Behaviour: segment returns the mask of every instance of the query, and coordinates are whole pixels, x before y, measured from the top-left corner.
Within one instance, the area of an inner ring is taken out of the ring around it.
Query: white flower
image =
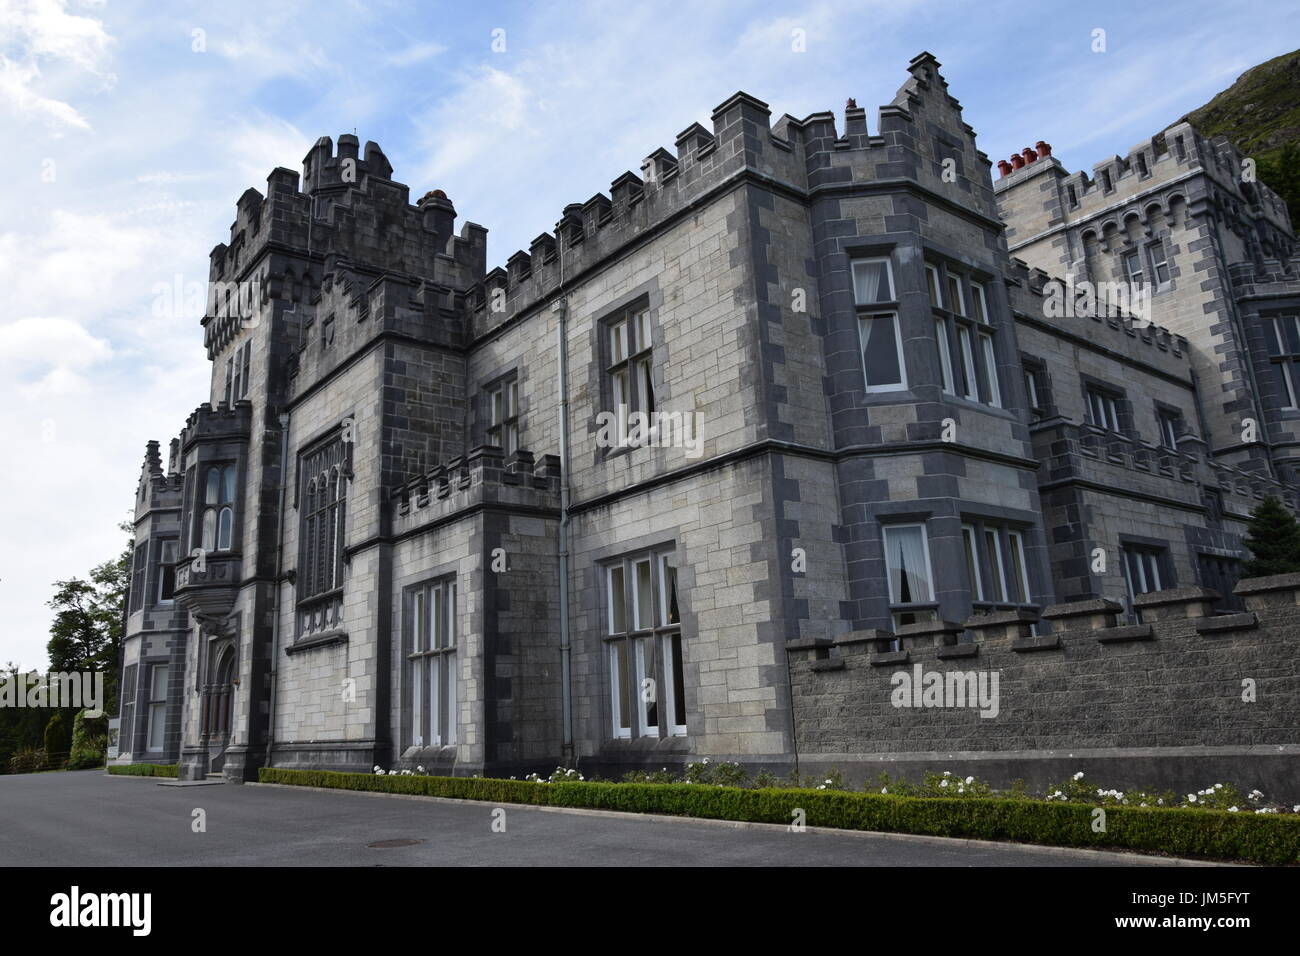
[[[1239,807],[1234,806],[1232,806],[1228,808],[1228,812],[1238,812]]]
[[[1294,813],[1300,814],[1300,804],[1299,804],[1295,806],[1294,806],[1292,810],[1293,814]]]
[[[960,793],[964,793],[964,786],[959,786],[957,792]]]
[[[376,774],[382,774],[383,772],[379,765],[375,765],[372,771]]]
[[[881,791],[879,791],[883,794],[888,794],[887,787],[882,787]],[[1299,813],[1300,812],[1300,808],[1297,808]]]
[[[1188,794],[1188,800],[1191,804],[1197,802],[1197,795],[1193,794]]]
[[[1223,784],[1219,783],[1214,784],[1214,789],[1223,789]]]
[[[1073,775],[1073,779],[1077,781],[1083,778],[1084,772],[1080,771]]]
[[[831,778],[826,778],[824,782],[828,786],[832,784],[833,782]]]
[[[940,782],[940,786],[944,788],[948,787],[948,780],[945,779]]]
[[[944,771],[943,774],[944,777],[949,777],[951,776],[951,772],[947,771]]]

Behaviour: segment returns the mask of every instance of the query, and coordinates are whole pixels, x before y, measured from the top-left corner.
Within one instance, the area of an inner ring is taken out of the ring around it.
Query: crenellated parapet
[[[563,207],[553,231],[540,234],[529,247],[507,255],[505,265],[486,271],[471,291],[471,340],[538,307],[559,289],[655,232],[670,226],[705,202],[746,181],[803,202],[865,186],[913,191],[962,211],[991,230],[999,229],[987,157],[976,148],[974,132],[961,118],[960,104],[949,94],[934,57],[924,52],[911,60],[908,79],[892,102],[880,108],[876,133],[869,132],[865,110],[850,102],[842,134],[832,113],[815,113],[801,120],[785,114],[773,124],[768,104],[744,92],[735,93],[712,111],[712,131],[694,122],[677,135],[673,149],[658,147],[649,152],[635,172],[628,170],[612,180],[609,191]]]
[[[180,448],[187,452],[195,443],[209,441],[248,440],[251,428],[252,404],[245,399],[231,405],[203,403],[188,417],[180,436]]]
[[[389,496],[394,534],[439,524],[487,506],[533,511],[541,515],[553,515],[559,507],[560,469],[558,455],[545,455],[538,461],[528,450],[518,450],[507,456],[497,446],[478,446],[467,455],[450,460],[412,478],[391,490]]]

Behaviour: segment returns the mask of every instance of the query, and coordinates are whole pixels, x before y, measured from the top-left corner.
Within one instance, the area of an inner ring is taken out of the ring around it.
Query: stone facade
[[[1257,325],[1298,302],[1290,226],[1261,186],[1209,199],[1187,186],[1144,220],[1155,237],[1172,228],[1167,265],[1178,286],[1153,297],[1161,325],[1093,312],[1063,320],[1052,313],[1052,270],[1072,276],[1070,217],[1050,208],[1046,185],[1068,179],[1049,155],[997,181],[930,54],[920,54],[872,132],[863,109],[772,121],[766,104],[740,92],[714,110],[712,131],[695,124],[588,202],[567,205],[554,229],[488,271],[485,228],[465,222],[439,190],[413,203],[378,146],[347,135],[315,143],[300,175],[282,168],[240,198],[230,240],[213,249],[205,341],[213,364],[212,392],[176,440],[167,474],[151,444],[136,510],[142,576],[156,576],[164,539],[176,547],[174,600],[154,588],[128,620],[122,741],[156,739],[162,749],[123,746],[123,760],[180,760],[184,775],[250,779],[260,765],[366,769],[376,764],[458,774],[518,774],[567,762],[601,773],[712,757],[785,771],[801,759],[809,683],[798,647],[843,648],[869,630],[887,654],[906,654],[920,635],[962,655],[979,650],[989,616],[1010,614],[1054,634],[1049,604],[1116,599],[1130,619],[1147,616],[1136,594],[1192,585],[1218,586],[1227,613],[1245,513],[1268,492],[1296,507],[1286,412],[1258,379],[1285,384]],[[1253,263],[1249,244],[1204,251],[1226,227],[1216,211],[1235,195],[1238,223],[1265,217],[1274,265]],[[1255,444],[1233,443],[1228,419],[1249,404],[1263,425]],[[1191,318],[1241,331],[1237,365]],[[159,662],[168,662],[165,709],[140,703]],[[1114,393],[1114,421],[1097,422],[1089,396],[1094,383]],[[657,416],[617,442],[619,407]],[[1210,255],[1224,267],[1198,280]],[[1161,412],[1181,413],[1168,433]]]

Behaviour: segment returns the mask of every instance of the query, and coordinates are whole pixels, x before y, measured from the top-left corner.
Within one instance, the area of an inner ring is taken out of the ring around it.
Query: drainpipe
[[[274,724],[276,709],[276,698],[281,609],[280,595],[283,584],[282,578],[285,500],[288,469],[287,461],[288,430],[290,417],[287,411],[282,411],[279,417],[281,436],[280,478],[278,491],[276,559],[274,585],[273,630],[271,656],[269,706],[266,751],[264,764],[268,768],[272,766],[272,749],[275,731]]]
[[[557,299],[551,304],[558,321],[557,331],[560,452],[560,513],[558,538],[559,590],[559,609],[561,664],[563,736],[563,758],[566,766],[571,766],[574,753],[574,738],[572,713],[571,660],[571,640],[569,610],[569,531],[570,477],[567,330],[568,309],[564,289],[564,265],[563,260],[564,238],[562,224],[556,224],[559,263],[559,285]]]

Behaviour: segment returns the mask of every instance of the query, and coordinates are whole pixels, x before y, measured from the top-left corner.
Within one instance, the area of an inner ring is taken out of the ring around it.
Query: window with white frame
[[[886,258],[873,258],[869,259],[855,259],[852,263],[852,272],[855,303],[859,306],[873,306],[896,301],[890,261]]]
[[[894,628],[935,619],[933,582],[926,530],[922,523],[887,525],[883,526],[883,543],[892,619]]]
[[[935,335],[944,392],[998,407],[1003,406],[998,375],[994,334],[986,289],[982,284],[971,282],[968,297],[962,275],[954,271],[946,271],[946,296],[937,298],[939,275],[937,267],[927,264],[926,269],[932,304],[945,313],[935,317]]]
[[[995,523],[978,521],[962,525],[962,540],[972,601],[977,603],[1022,604],[1029,603],[1031,599],[1023,532]]]
[[[1124,255],[1124,263],[1125,269],[1129,282],[1133,284],[1141,284],[1143,277],[1143,271],[1140,252],[1136,250]]]
[[[170,667],[166,664],[155,664],[150,667],[149,696],[147,707],[148,722],[147,727],[147,750],[154,752],[159,752],[165,750],[167,687]]]
[[[897,295],[888,258],[854,259],[852,269],[855,303],[857,307],[860,343],[866,392],[892,391],[906,388],[906,373],[898,314],[892,311],[872,311],[875,307],[895,301]]]
[[[206,552],[231,550],[233,543],[233,524],[237,477],[235,465],[229,464],[221,466],[211,466],[206,469],[203,496],[204,505],[201,522],[201,547]]]
[[[1178,447],[1177,439],[1182,429],[1182,417],[1180,413],[1171,409],[1159,408],[1157,412],[1157,421],[1161,444],[1164,448],[1176,451]]]
[[[1099,387],[1088,387],[1087,392],[1088,410],[1091,423],[1095,427],[1118,433],[1122,432],[1116,395]]]
[[[247,340],[227,358],[225,385],[225,403],[229,405],[246,397],[249,389],[251,354],[251,340]]]
[[[939,272],[936,266],[930,264],[926,264],[925,269],[926,276],[927,290],[931,304],[935,308],[944,308],[944,303],[941,291],[941,286]]]
[[[488,421],[487,438],[488,444],[501,447],[507,456],[518,449],[518,384],[516,378],[512,377],[490,387],[487,391],[487,400]]]
[[[678,597],[677,558],[673,551],[646,551],[619,559],[604,566],[607,629],[606,648],[610,678],[611,726],[615,738],[683,736],[687,733],[682,629]]]
[[[649,310],[642,306],[622,312],[604,324],[603,331],[605,337],[606,373],[609,384],[609,397],[617,417],[619,439],[628,439],[629,416],[635,411],[650,415],[656,409],[653,376],[653,351]]]
[[[1133,600],[1139,595],[1161,590],[1172,585],[1166,572],[1166,548],[1129,544],[1122,547],[1122,568],[1126,584],[1129,607],[1131,608]],[[1129,616],[1134,619],[1139,619],[1141,615],[1134,613]]]
[[[1158,241],[1149,245],[1148,249],[1152,265],[1152,276],[1158,287],[1166,285],[1170,282],[1170,272],[1163,242]]]
[[[1300,368],[1296,368],[1300,360],[1300,316],[1292,315],[1268,317],[1264,321],[1268,351],[1286,402],[1285,409],[1295,409],[1300,407]]]
[[[406,681],[409,703],[407,741],[412,746],[449,746],[457,743],[458,704],[459,697],[457,660],[457,585],[454,575],[408,589],[406,614],[407,628],[407,666]]]
[[[157,604],[170,604],[174,602],[175,580],[175,566],[177,559],[177,542],[174,538],[160,541],[157,566],[157,574],[158,588],[156,598]]]

